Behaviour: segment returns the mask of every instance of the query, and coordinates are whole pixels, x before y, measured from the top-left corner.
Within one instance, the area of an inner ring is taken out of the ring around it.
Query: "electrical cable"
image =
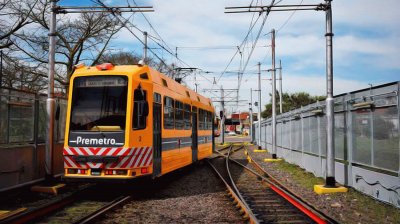
[[[283,28],[289,21],[293,16],[297,10],[294,10],[296,11],[293,11],[286,21],[280,26],[281,27],[277,29],[277,34],[282,28],[283,30]],[[298,4],[300,5],[302,4],[304,0],[300,0],[302,1]],[[295,9],[297,9],[301,6],[297,6],[297,8]]]

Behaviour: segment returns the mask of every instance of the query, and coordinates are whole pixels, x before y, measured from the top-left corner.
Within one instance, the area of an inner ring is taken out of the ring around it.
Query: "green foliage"
[[[283,93],[282,96],[282,108],[283,112],[287,112],[294,109],[299,108],[306,105],[311,104],[317,101],[317,100],[320,101],[325,100],[325,96],[312,96],[308,93],[304,92],[298,92],[294,93]],[[263,113],[260,115],[264,118],[267,118],[272,116],[272,102],[271,102],[266,105],[265,106],[265,110],[261,112]],[[276,99],[277,105],[276,110],[278,114],[279,112],[279,92],[277,92],[276,95]]]

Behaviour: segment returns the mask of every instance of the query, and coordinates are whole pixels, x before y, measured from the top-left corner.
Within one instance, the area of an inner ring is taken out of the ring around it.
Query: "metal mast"
[[[282,81],[283,83],[282,76],[282,69],[281,60],[279,60],[280,68],[279,77],[280,83],[279,90],[280,106],[280,114],[284,113],[283,112],[282,99]]]
[[[276,159],[277,158],[276,153],[276,76],[275,71],[276,73],[275,66],[275,31],[276,30],[272,29],[271,34],[271,41],[272,51],[271,49],[272,55],[272,159]]]
[[[326,178],[326,186],[331,187],[335,187],[335,160],[334,129],[334,109],[333,86],[333,51],[332,47],[333,43],[332,41],[333,37],[332,26],[332,19],[331,0],[326,0],[326,4],[327,4],[325,12],[326,12],[326,66],[326,79],[327,91],[326,106],[327,128],[327,154],[326,171],[327,169]]]
[[[226,117],[225,113],[225,109],[224,94],[224,90],[222,86],[221,87],[221,104],[222,112],[221,123],[221,127],[222,137],[221,144],[224,144],[225,136],[225,117]]]
[[[144,36],[144,40],[143,53],[143,59],[142,59],[144,64],[146,64],[147,58],[147,51],[148,47],[147,44],[148,34],[147,32],[143,32]]]
[[[51,0],[51,14],[49,32],[49,60],[48,83],[48,97],[46,101],[47,117],[47,124],[46,131],[47,135],[46,142],[46,156],[45,163],[46,179],[51,180],[53,177],[53,164],[54,142],[54,122],[55,115],[54,110],[55,106],[54,91],[54,84],[55,62],[55,47],[56,41],[55,43],[56,29],[56,0]]]
[[[261,149],[261,64],[259,61],[258,66],[258,101],[259,99],[258,106],[258,139],[259,141],[258,148]]]
[[[252,87],[250,90],[250,101],[249,105],[250,119],[249,117],[250,124],[250,128],[249,132],[251,140],[250,142],[253,143],[253,116],[252,101],[253,103],[252,98]]]

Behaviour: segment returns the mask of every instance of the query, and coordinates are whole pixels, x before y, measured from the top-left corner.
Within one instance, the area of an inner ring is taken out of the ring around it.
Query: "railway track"
[[[117,192],[109,194],[105,193],[103,189],[97,189],[96,186],[91,185],[91,186],[82,190],[65,196],[57,200],[48,203],[33,209],[29,209],[26,211],[1,221],[0,224],[7,223],[29,223],[33,222],[38,223],[86,223],[93,222],[107,212],[118,206],[121,206],[128,201],[132,200],[132,196],[121,196],[121,193]]]
[[[230,149],[231,151],[232,153],[240,150],[244,148],[244,145],[240,144],[241,145],[235,145],[236,143],[234,144],[232,143],[227,146],[223,147],[219,149],[216,149],[216,151],[219,155],[220,156],[227,156],[229,152]],[[231,150],[232,146],[234,148]]]
[[[245,145],[237,146],[230,145],[226,152],[216,151],[221,155],[208,162],[223,181],[227,187],[229,195],[233,198],[236,207],[240,209],[241,214],[251,223],[336,223],[336,221],[318,211],[303,200],[298,196],[289,191],[281,184],[262,169],[261,166],[251,159],[247,152],[247,148]],[[245,153],[239,155],[239,153],[233,153],[243,149]],[[256,170],[249,167],[253,166]]]

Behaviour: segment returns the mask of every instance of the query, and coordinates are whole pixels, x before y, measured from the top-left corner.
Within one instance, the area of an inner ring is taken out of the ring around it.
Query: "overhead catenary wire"
[[[113,16],[119,20],[128,31],[129,32],[142,44],[144,45],[145,44],[142,39],[137,36],[130,28],[125,25],[128,24],[129,24],[136,29],[142,33],[144,33],[144,31],[143,31],[134,25],[128,20],[127,21],[124,17],[125,22],[120,19],[120,15],[116,15],[112,10],[112,6],[111,8],[107,6],[100,0],[92,0],[96,3],[102,5],[102,6],[110,9],[112,13]],[[149,51],[164,65],[168,68],[170,67],[166,64],[166,63],[159,55],[154,52],[152,48],[148,48]],[[152,39],[155,43],[167,52],[173,56],[175,56],[175,54],[174,54],[165,48],[164,46],[153,39]],[[179,58],[177,58],[180,62],[190,67],[188,64]],[[211,83],[213,82],[206,77],[201,74],[199,75],[201,76]]]
[[[264,18],[258,33],[257,34],[256,40],[254,41],[252,45],[252,49],[250,52],[245,64],[244,65],[242,71],[243,74],[245,70],[251,57],[260,35],[263,28],[268,17],[269,13],[269,11],[267,11],[267,13],[265,17]],[[262,14],[262,12],[260,12],[258,17],[257,18],[254,22],[255,23],[250,24],[249,29],[245,37],[242,42],[239,46],[241,48],[246,44],[248,40],[251,35],[252,31],[260,18]],[[238,53],[240,51],[238,50],[240,49],[236,50],[234,54],[231,58],[228,64],[218,78],[217,81],[218,82],[225,73],[225,72],[229,67],[232,62]],[[271,4],[269,5],[271,6],[275,4],[275,0],[272,0]],[[251,3],[250,6],[252,6]],[[253,16],[254,18],[254,13]],[[213,84],[213,86],[212,89],[214,86]]]
[[[193,67],[188,64],[178,57],[164,46],[154,39],[157,39],[152,36],[147,36],[155,43],[161,48],[169,54],[174,57],[178,59],[177,60],[183,64],[188,67]],[[149,51],[164,65],[168,68],[170,68],[169,67],[163,59],[154,52],[152,48],[148,48]],[[144,43],[142,39],[137,36],[134,32],[125,25],[124,26],[140,43],[144,45]],[[131,26],[137,30],[142,33],[144,33],[144,31],[143,31],[129,21],[124,18],[126,24],[130,24]],[[109,8],[111,8],[107,6],[100,0],[91,0],[94,2],[103,6],[104,7]],[[114,13],[112,13],[120,22],[124,24],[123,22],[120,18],[121,16]],[[199,75],[203,77],[206,80],[211,83],[213,83],[210,79],[199,73]],[[198,70],[202,70],[203,72],[203,69],[198,68]],[[159,37],[161,39],[162,39],[160,35]]]
[[[142,39],[137,36],[126,24],[128,24],[128,23],[141,32],[143,33],[145,32],[141,30],[135,26],[128,20],[121,16],[122,15],[117,15],[114,11],[112,7],[109,7],[106,5],[100,0],[91,0],[95,3],[99,4],[104,7],[110,10],[112,15],[120,22],[124,25],[122,26],[125,27],[141,44],[145,45],[145,44]],[[157,55],[151,48],[148,48],[148,49],[161,63],[167,67],[169,67],[162,58]],[[124,18],[125,21],[122,21],[120,17]]]
[[[254,51],[256,45],[258,41],[264,26],[269,14],[270,14],[270,10],[267,10],[266,14],[261,25],[259,30],[257,34],[257,36],[254,42],[253,47],[250,52],[246,61],[246,62],[243,67],[242,71],[243,73],[246,69],[252,55]],[[270,6],[273,6],[275,1],[276,0],[272,0]],[[240,81],[241,83],[241,78]],[[239,87],[240,89],[240,84]]]
[[[284,28],[296,12],[297,10],[294,10],[289,16],[285,22],[278,28],[276,32],[278,33],[278,32]],[[299,4],[299,5],[303,5],[302,4],[304,0],[301,0]],[[297,9],[301,6],[297,6],[297,8],[295,9]]]

